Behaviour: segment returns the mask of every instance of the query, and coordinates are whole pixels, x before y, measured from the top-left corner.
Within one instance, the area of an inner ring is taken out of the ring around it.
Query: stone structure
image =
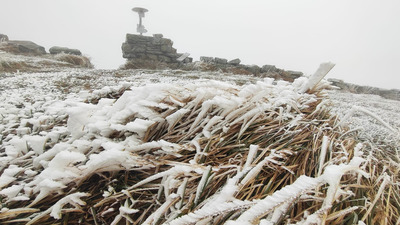
[[[77,49],[72,49],[65,47],[54,46],[49,49],[50,54],[58,54],[62,53],[74,55],[82,55],[81,51]]]
[[[126,34],[126,42],[123,43],[122,46],[123,57],[129,60],[133,61],[138,60],[143,61],[143,60],[151,62],[161,62],[169,64],[180,63],[176,60],[183,55],[178,53],[176,49],[172,47],[173,43],[170,39],[164,38],[162,34],[154,34],[153,37],[131,34]],[[192,61],[192,58],[187,57],[183,61],[183,63],[187,63]]]
[[[177,53],[176,49],[172,47],[173,43],[170,39],[163,38],[163,34],[154,34],[153,37],[131,34],[126,34],[126,40],[122,45],[123,57],[127,59],[127,63],[122,67],[125,69],[176,69],[189,70],[212,71],[219,71],[228,73],[253,75],[270,77],[291,81],[301,76],[303,74],[299,72],[288,72],[271,65],[265,65],[261,67],[254,65],[246,65],[240,64],[241,60],[237,58],[229,61],[226,59],[218,57],[212,57],[200,56],[200,62],[192,62],[192,58],[186,57],[189,53],[181,54]]]
[[[17,41],[11,40],[13,41],[6,41],[1,43],[0,46],[0,50],[11,53],[16,54],[36,55],[42,55],[46,54],[45,48],[30,41]]]
[[[287,71],[277,68],[273,65],[265,65],[261,67],[257,65],[246,65],[240,64],[241,60],[237,58],[229,61],[225,59],[217,57],[212,57],[200,56],[200,62],[193,69],[201,70],[206,71],[220,71],[229,73],[254,75],[259,76],[272,77],[276,79],[281,79],[289,81],[292,81],[297,78],[304,75],[303,73],[295,71]]]

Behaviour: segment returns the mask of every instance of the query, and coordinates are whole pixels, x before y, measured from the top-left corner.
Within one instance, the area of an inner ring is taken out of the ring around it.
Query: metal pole
[[[148,12],[148,10],[144,8],[136,7],[132,9],[132,11],[137,12],[139,15],[139,24],[137,26],[137,32],[141,34],[139,35],[144,35],[142,34],[147,32],[147,31],[143,25],[142,23],[142,19],[145,15],[145,12]]]

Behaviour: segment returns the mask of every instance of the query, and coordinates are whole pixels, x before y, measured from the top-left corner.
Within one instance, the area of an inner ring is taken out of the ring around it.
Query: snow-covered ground
[[[229,75],[216,72],[198,72],[176,71],[130,70],[126,71],[112,70],[102,70],[70,69],[59,72],[33,73],[1,74],[0,90],[1,94],[0,98],[1,126],[4,129],[13,124],[18,123],[21,119],[29,117],[30,113],[42,113],[50,106],[58,101],[69,99],[74,99],[71,101],[84,101],[87,97],[91,96],[93,91],[96,95],[101,93],[105,94],[113,88],[118,89],[124,86],[130,86],[137,87],[154,83],[175,83],[183,85],[191,83],[195,81],[215,80],[224,81],[241,85],[253,83],[263,79],[258,77],[243,75]],[[337,91],[329,91],[329,97],[332,101],[332,111],[342,117],[350,113],[354,106],[358,106],[368,110],[382,119],[389,125],[396,130],[400,130],[400,102],[383,98],[379,96],[373,95],[345,93]],[[370,140],[383,139],[380,141],[393,141],[395,134],[386,127],[374,117],[360,111],[355,111],[346,121],[352,129],[359,129],[361,136]]]
[[[221,88],[221,93],[224,97],[225,91],[245,84],[250,85],[264,79],[243,75],[230,75],[214,72],[157,71],[143,70],[120,71],[71,69],[59,72],[0,74],[0,171],[3,171],[0,177],[0,194],[6,197],[7,201],[25,201],[37,194],[32,206],[55,190],[62,190],[72,180],[95,171],[102,171],[102,168],[113,168],[117,165],[122,168],[130,168],[143,162],[137,161],[125,151],[117,151],[121,146],[116,143],[101,146],[111,151],[92,155],[84,166],[79,167],[79,172],[73,165],[86,160],[85,155],[90,151],[96,151],[95,146],[105,144],[100,141],[92,140],[89,136],[85,139],[80,140],[87,130],[94,134],[99,133],[101,137],[111,136],[110,125],[105,121],[118,121],[124,118],[124,112],[129,109],[124,104],[135,104],[135,100],[146,99],[142,104],[150,107],[153,100],[161,101],[159,92],[167,90],[172,93],[183,90],[170,85],[193,87],[194,83],[199,84],[202,88],[215,91],[215,95],[219,95],[217,86]],[[400,105],[398,101],[387,100],[377,96],[352,94],[329,91],[332,111],[349,123],[350,128],[359,130],[361,138],[377,145],[390,145],[398,151],[400,127]],[[124,125],[116,124],[112,130],[126,130],[137,133],[140,137],[144,136],[147,128],[153,124],[146,120],[135,119],[135,121]],[[83,204],[80,198],[87,196],[83,193],[74,193],[51,208],[48,214],[55,218],[60,218],[61,208],[68,203],[75,205]],[[139,89],[129,96],[134,100],[126,100],[119,105],[112,100],[106,99],[112,95],[117,95],[127,88],[134,87],[143,87],[147,85],[146,92],[141,93]],[[275,96],[291,95],[290,87],[282,84],[282,93],[274,93]],[[176,146],[161,142],[157,144],[173,151]],[[322,181],[304,178],[310,185]],[[181,101],[172,97],[169,101],[179,105]],[[153,113],[144,111],[145,117],[152,118]],[[198,95],[205,94],[199,89],[193,88]],[[116,160],[109,165],[104,159]],[[312,96],[308,99],[304,97],[302,101],[313,101]],[[18,184],[8,186],[16,180]],[[121,112],[112,111],[119,107]],[[85,104],[96,102],[95,106]],[[167,109],[169,105],[159,106]],[[210,120],[210,124],[219,122]],[[3,207],[2,212],[9,210]],[[269,81],[260,85],[268,85]],[[148,92],[150,87],[155,89]],[[210,135],[203,131],[205,136]],[[136,143],[127,143],[134,146]],[[174,120],[173,116],[168,119]],[[20,165],[30,165],[25,167]]]
[[[346,93],[335,91],[331,91],[329,95],[333,103],[332,112],[339,115],[344,120],[343,122],[348,123],[351,128],[357,130],[361,139],[366,141],[370,141],[378,146],[397,146],[397,150],[400,151],[400,101],[386,99],[376,95]]]

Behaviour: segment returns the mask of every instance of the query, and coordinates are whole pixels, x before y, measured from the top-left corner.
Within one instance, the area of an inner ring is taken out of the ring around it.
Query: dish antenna
[[[137,32],[140,33],[141,36],[142,34],[147,32],[147,31],[143,25],[142,24],[142,18],[145,17],[145,13],[149,11],[148,10],[144,8],[136,7],[132,9],[132,11],[137,12],[139,15],[139,24],[137,26]]]

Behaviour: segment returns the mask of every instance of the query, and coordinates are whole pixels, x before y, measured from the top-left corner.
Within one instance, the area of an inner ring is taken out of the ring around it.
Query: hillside
[[[9,72],[36,72],[57,71],[68,68],[93,68],[89,58],[83,55],[79,50],[62,47],[54,46],[49,49],[49,54],[45,49],[45,48],[31,41],[9,40],[8,36],[0,33],[0,73]]]

